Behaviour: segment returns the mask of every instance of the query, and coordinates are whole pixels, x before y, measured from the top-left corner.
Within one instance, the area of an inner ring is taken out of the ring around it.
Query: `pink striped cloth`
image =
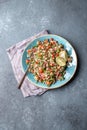
[[[21,62],[21,60],[22,54],[27,45],[28,44],[36,38],[39,38],[37,37],[41,36],[45,34],[47,34],[49,33],[45,30],[41,32],[36,35],[22,41],[14,45],[7,49],[7,53],[9,57],[13,70],[15,77],[18,83],[19,83],[22,78],[24,74],[22,71]],[[47,91],[47,89],[40,88],[36,86],[29,82],[30,81],[26,78],[28,77],[26,77],[21,87],[21,90],[24,97],[35,95],[40,95]]]

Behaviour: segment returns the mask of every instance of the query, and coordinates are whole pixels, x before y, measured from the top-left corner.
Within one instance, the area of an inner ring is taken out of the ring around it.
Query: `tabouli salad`
[[[43,41],[38,41],[36,46],[32,47],[32,48],[27,50],[27,55],[26,64],[29,65],[29,72],[33,74],[36,81],[42,82],[46,84],[48,86],[49,86],[59,80],[63,80],[64,79],[65,71],[70,62],[72,62],[72,56],[71,58],[67,51],[62,44],[59,44],[58,41],[57,41],[52,38],[50,39],[46,39]]]

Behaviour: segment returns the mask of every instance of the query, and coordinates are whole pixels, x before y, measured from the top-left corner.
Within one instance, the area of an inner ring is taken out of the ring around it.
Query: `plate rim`
[[[21,64],[22,72],[25,73],[22,62],[22,58],[24,53],[26,49],[31,43],[37,39],[42,37],[45,36],[52,36],[50,35],[55,36],[57,36],[64,39],[64,41],[65,39],[67,43],[68,41],[68,43],[72,48],[74,51],[76,59],[76,63],[75,70],[73,74],[66,82],[59,86],[55,86],[54,88],[52,87],[53,88],[49,87],[46,87],[48,86],[44,87],[40,86],[30,80],[26,74],[26,77],[29,81],[31,83],[39,88],[46,89],[56,89],[62,87],[68,83],[74,76],[76,72],[78,64],[78,60],[76,52],[74,48],[68,40],[67,40],[63,37],[59,35],[53,34],[43,34],[43,35],[36,38],[33,39],[35,40],[32,40],[29,44],[28,42],[28,46],[27,44],[25,48],[23,51],[21,58]]]

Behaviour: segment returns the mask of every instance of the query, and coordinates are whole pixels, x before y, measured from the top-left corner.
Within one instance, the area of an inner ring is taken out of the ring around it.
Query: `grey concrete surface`
[[[0,130],[87,130],[87,0],[0,0]],[[77,52],[78,56],[78,67],[77,72],[75,76],[71,82],[67,84],[62,88],[46,92],[46,93],[41,96],[34,96],[27,98],[23,98],[22,94],[17,88],[17,83],[14,76],[10,62],[6,53],[6,49],[12,45],[20,41],[41,31],[45,29],[49,30],[49,32],[54,34],[58,34],[64,37],[70,41],[75,48]]]

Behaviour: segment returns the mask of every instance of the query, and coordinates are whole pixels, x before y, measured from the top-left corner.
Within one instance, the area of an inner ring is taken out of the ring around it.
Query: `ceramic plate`
[[[43,41],[43,40],[52,38],[57,41],[59,42],[57,43],[61,43],[63,44],[65,49],[67,50],[69,54],[73,59],[72,63],[70,63],[70,64],[67,68],[66,70],[65,79],[61,81],[56,81],[56,83],[51,85],[49,88],[46,84],[40,82],[36,82],[36,80],[35,80],[33,75],[32,73],[28,73],[27,76],[30,82],[37,86],[42,88],[46,88],[51,89],[58,88],[64,85],[69,81],[70,81],[70,80],[74,75],[76,71],[77,65],[77,58],[76,53],[74,49],[70,43],[65,39],[64,38],[57,35],[47,34],[49,35],[44,35],[36,39],[30,43],[28,45],[25,49],[22,56],[22,67],[24,72],[26,71],[27,67],[26,62],[25,62],[27,58],[27,50],[31,48],[36,45],[37,41],[40,40],[38,41]]]

